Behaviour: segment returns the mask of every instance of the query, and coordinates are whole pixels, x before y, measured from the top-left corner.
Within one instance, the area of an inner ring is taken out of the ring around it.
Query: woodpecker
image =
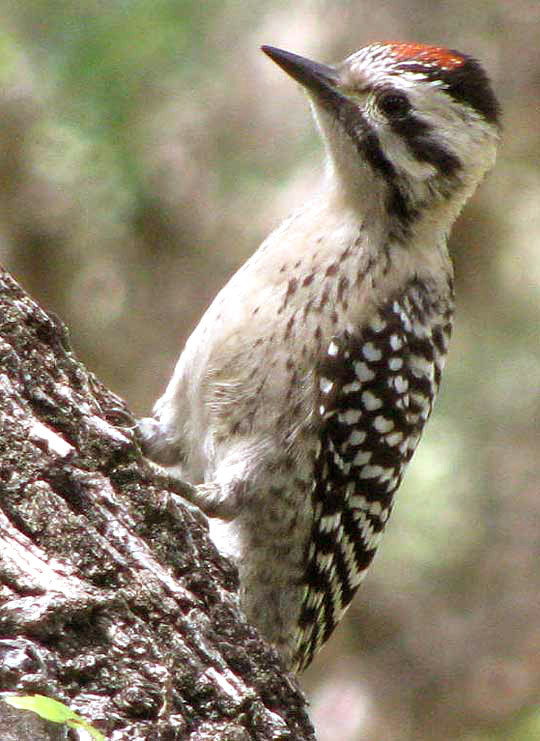
[[[326,172],[317,194],[276,229],[221,290],[186,343],[164,395],[156,403],[153,417],[138,421],[145,455],[185,483],[186,496],[210,517],[210,533],[219,548],[237,563],[240,579],[240,602],[248,619],[274,644],[289,669],[302,671],[338,624],[370,565],[391,512],[394,496],[428,419],[440,382],[452,326],[454,299],[452,267],[446,241],[455,218],[495,160],[499,131],[499,107],[485,72],[475,59],[458,51],[415,43],[381,42],[364,47],[336,66],[327,66],[275,47],[263,46],[263,52],[306,90],[326,149]]]

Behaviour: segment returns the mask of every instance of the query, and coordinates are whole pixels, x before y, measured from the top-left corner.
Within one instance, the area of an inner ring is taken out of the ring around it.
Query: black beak
[[[329,93],[334,92],[336,87],[339,83],[338,71],[333,68],[310,60],[295,54],[270,46],[265,45],[260,48],[266,54],[288,74],[307,89],[322,99],[328,98]]]

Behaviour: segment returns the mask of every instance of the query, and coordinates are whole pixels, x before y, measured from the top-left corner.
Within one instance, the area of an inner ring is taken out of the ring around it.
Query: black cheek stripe
[[[406,116],[406,117],[389,122],[393,131],[403,138],[411,152],[417,160],[431,164],[443,175],[453,178],[462,168],[462,164],[458,157],[449,152],[445,147],[438,143],[432,135],[433,130],[430,125],[414,116]]]

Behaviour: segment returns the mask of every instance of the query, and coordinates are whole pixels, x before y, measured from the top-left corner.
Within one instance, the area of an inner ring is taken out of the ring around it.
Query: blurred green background
[[[164,387],[185,339],[218,289],[279,221],[308,197],[321,170],[321,147],[302,91],[258,50],[263,42],[331,63],[376,39],[410,40],[452,46],[481,58],[493,81],[504,108],[504,130],[498,164],[456,224],[451,242],[457,276],[458,311],[454,338],[439,403],[402,489],[380,555],[345,620],[303,678],[320,741],[528,740],[540,738],[540,8],[538,0],[389,0],[385,2],[280,1],[94,0],[1,0],[0,17],[0,258],[34,297],[69,323],[74,347],[87,365],[140,415],[147,414]]]

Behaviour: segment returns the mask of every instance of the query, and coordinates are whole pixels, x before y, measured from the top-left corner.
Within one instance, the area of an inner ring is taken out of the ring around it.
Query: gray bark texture
[[[245,621],[236,604],[237,575],[233,566],[220,556],[208,539],[206,519],[154,481],[133,438],[130,416],[123,403],[84,368],[72,352],[65,326],[38,306],[0,266],[0,693],[43,694],[63,701],[111,739],[176,739],[229,741],[315,739],[302,696],[293,677],[283,672],[276,654]],[[71,731],[0,703],[0,738],[20,741],[77,737]]]

